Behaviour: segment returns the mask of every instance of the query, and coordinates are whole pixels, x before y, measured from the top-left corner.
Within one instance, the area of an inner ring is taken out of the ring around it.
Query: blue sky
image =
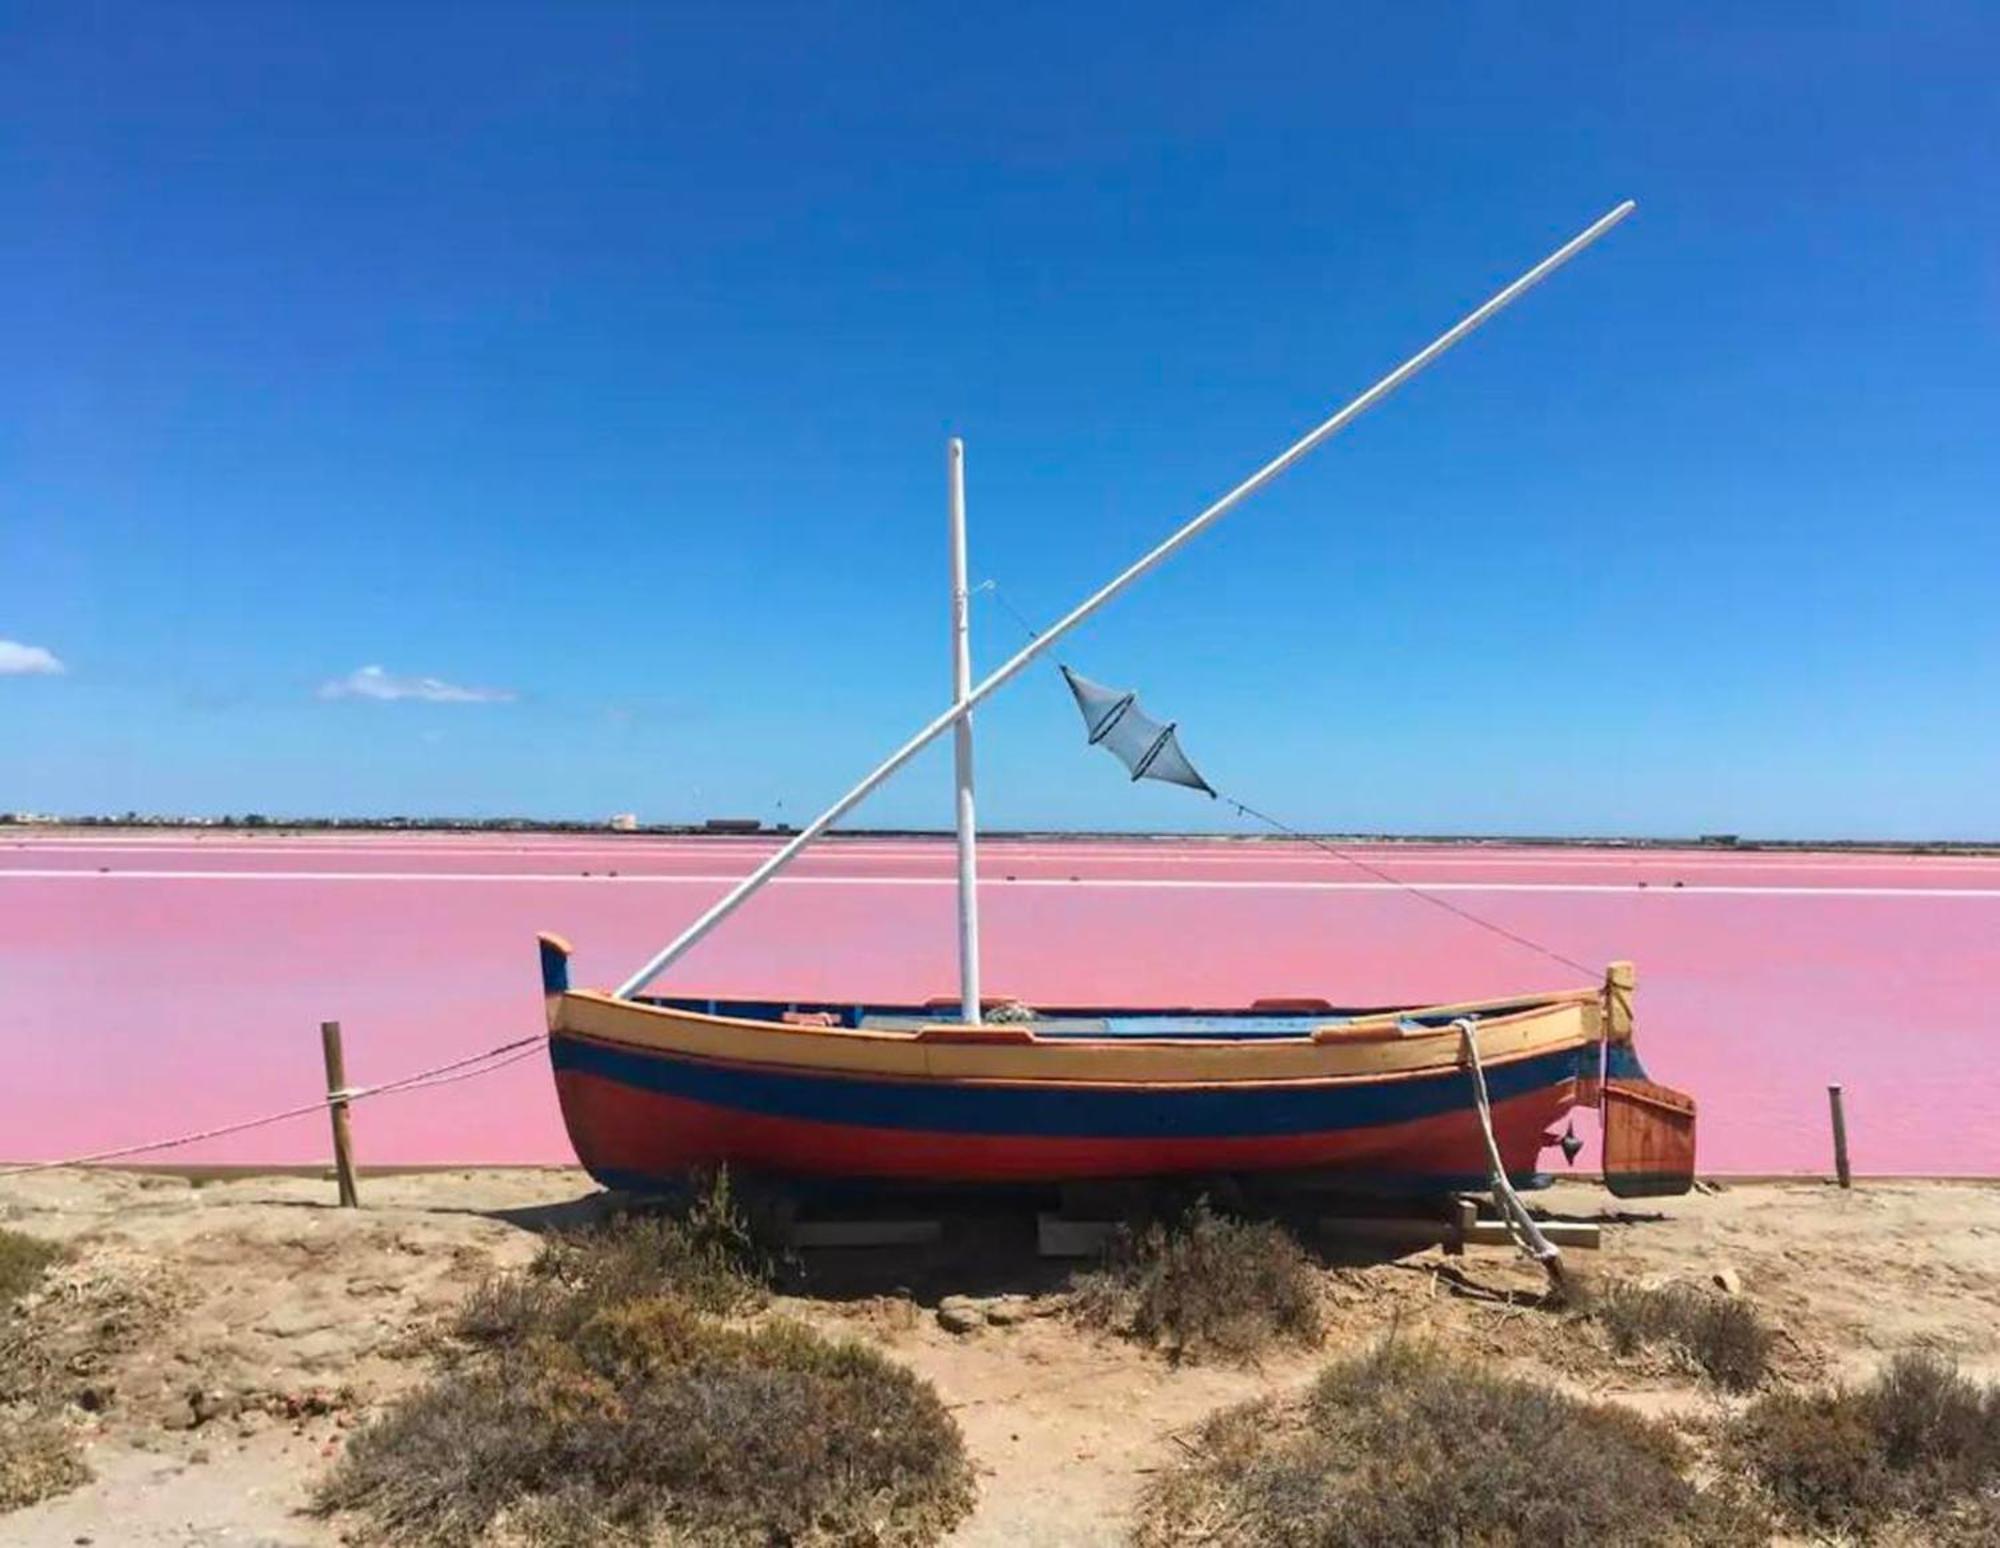
[[[943,441],[967,437],[974,571],[1035,617],[1052,616],[1554,245],[1627,196],[1640,212],[1606,242],[1132,592],[1063,653],[1093,678],[1141,688],[1215,785],[1298,823],[1341,829],[2000,837],[2000,445],[1998,12],[1984,6],[1004,6],[0,6],[0,641],[0,809],[808,816],[941,705],[947,691]],[[980,719],[981,808],[996,826],[1229,827],[1228,814],[1179,789],[1134,786],[1082,741],[1059,679],[1036,672]],[[872,823],[948,822],[949,760],[929,756],[861,811]],[[989,666],[1021,636],[982,602],[976,644]]]

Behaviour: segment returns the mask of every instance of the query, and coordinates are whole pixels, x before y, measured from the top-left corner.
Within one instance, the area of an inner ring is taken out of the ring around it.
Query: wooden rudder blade
[[[1602,1098],[1604,1173],[1606,1187],[1616,1196],[1628,1198],[1686,1194],[1693,1185],[1696,1149],[1696,1105],[1693,1098],[1675,1089],[1646,1080],[1612,1077],[1604,1080]]]

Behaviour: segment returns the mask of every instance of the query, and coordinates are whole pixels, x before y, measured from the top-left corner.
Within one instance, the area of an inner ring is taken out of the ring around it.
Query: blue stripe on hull
[[[1648,1076],[1633,1046],[1627,1043],[1610,1043],[1606,1049],[1604,1073],[1609,1078],[1646,1080]]]
[[[1471,1108],[1470,1076],[1456,1069],[1423,1076],[1316,1083],[1259,1084],[1247,1089],[1044,1086],[885,1080],[756,1068],[633,1050],[558,1035],[550,1041],[553,1066],[708,1104],[771,1116],[870,1127],[946,1133],[1124,1138],[1215,1137],[1311,1134],[1405,1122]],[[1579,1049],[1567,1049],[1488,1067],[1487,1082],[1494,1103],[1568,1081],[1579,1073]]]

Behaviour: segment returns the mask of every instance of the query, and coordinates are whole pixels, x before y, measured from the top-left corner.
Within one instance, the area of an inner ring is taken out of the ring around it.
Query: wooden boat
[[[1049,1007],[1030,1020],[966,1024],[955,1005],[869,1006],[619,997],[569,986],[567,944],[544,935],[541,958],[555,1079],[565,1122],[582,1164],[606,1186],[651,1189],[720,1165],[794,1177],[969,1183],[1282,1172],[1333,1174],[1360,1191],[1440,1193],[1482,1186],[1491,1174],[1466,1063],[1462,1025],[1470,1021],[1490,1094],[1492,1126],[1511,1183],[1531,1188],[1547,1180],[1539,1158],[1570,1111],[1602,1088],[1605,1064],[1641,1077],[1619,995],[1630,992],[1630,967],[1615,964],[1603,986],[1478,1004],[1344,1012],[1304,1001],[1226,1009],[1149,1010]],[[1690,1143],[1644,1156],[1653,1189],[1683,1192],[1693,1169]]]
[[[614,992],[572,989],[567,944],[544,935],[541,950],[551,1054],[565,1123],[583,1165],[608,1186],[654,1188],[717,1165],[817,1178],[979,1183],[1269,1172],[1318,1173],[1361,1188],[1440,1193],[1491,1182],[1504,1209],[1512,1188],[1537,1183],[1554,1126],[1582,1102],[1616,1110],[1605,1167],[1631,1192],[1684,1190],[1693,1171],[1693,1104],[1645,1081],[1632,1047],[1631,967],[1615,963],[1601,984],[1477,1003],[1341,1010],[1321,1000],[1178,1009],[1041,1006],[1004,1016],[980,993],[970,711],[1095,610],[1629,213],[1629,203],[1610,213],[1187,524],[974,686],[969,669],[962,446],[954,439],[949,458],[954,696],[950,706],[756,869]],[[660,996],[646,986],[850,809],[948,729],[956,743],[960,995],[937,1005],[814,1004]],[[1131,773],[1215,795],[1174,742],[1174,725],[1149,720],[1131,695],[1064,671],[1093,743],[1117,754]],[[1512,1214],[1529,1240],[1535,1231],[1515,1199]]]

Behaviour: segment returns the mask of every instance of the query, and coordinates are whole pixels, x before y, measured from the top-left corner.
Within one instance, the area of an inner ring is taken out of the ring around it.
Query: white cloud
[[[367,665],[343,677],[328,681],[318,689],[318,698],[329,700],[354,698],[384,701],[411,700],[438,703],[511,703],[517,696],[510,690],[458,686],[434,677],[405,677],[389,673],[379,665]]]
[[[67,668],[54,654],[45,648],[0,638],[0,676],[63,675]]]

